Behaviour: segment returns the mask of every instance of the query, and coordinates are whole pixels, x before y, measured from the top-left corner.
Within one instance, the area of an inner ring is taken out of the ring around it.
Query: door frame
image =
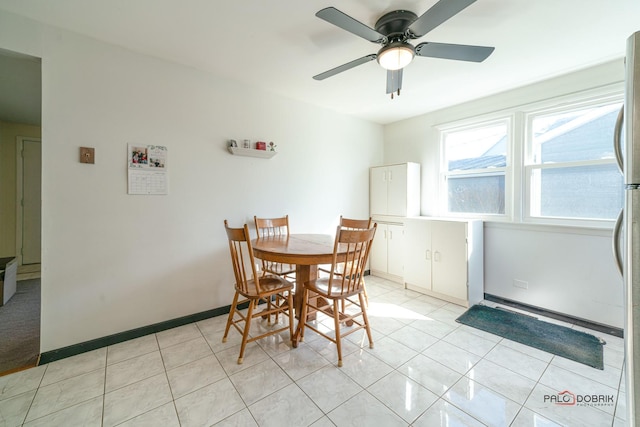
[[[38,141],[42,150],[42,139],[37,137],[16,136],[16,141],[16,221],[16,256],[19,267],[23,265],[22,260],[23,220],[23,206],[22,202],[23,190],[23,158],[22,154],[24,145],[24,141]]]

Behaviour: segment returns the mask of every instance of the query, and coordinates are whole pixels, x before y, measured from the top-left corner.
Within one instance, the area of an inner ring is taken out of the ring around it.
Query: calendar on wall
[[[168,194],[168,182],[167,159],[168,150],[166,146],[132,144],[128,144],[128,194],[135,195],[164,195]]]

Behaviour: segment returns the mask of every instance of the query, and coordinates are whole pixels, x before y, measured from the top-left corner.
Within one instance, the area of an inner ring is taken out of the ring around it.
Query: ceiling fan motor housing
[[[406,40],[406,33],[409,26],[417,19],[417,15],[411,11],[401,10],[397,10],[388,13],[379,18],[375,25],[375,30],[381,34],[385,35],[390,41],[401,41]]]

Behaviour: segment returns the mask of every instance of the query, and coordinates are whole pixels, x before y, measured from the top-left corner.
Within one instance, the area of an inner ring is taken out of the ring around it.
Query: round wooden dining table
[[[317,278],[317,265],[332,264],[335,238],[331,235],[319,234],[291,234],[279,236],[261,237],[251,241],[255,257],[269,261],[296,265],[296,291],[294,295],[294,308],[297,315],[302,306],[302,290],[305,282]],[[346,246],[339,245],[337,257],[339,261],[344,261],[347,253]]]

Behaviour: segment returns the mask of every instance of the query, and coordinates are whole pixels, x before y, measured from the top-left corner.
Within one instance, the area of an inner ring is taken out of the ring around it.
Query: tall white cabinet
[[[404,283],[406,287],[445,300],[468,307],[481,301],[484,297],[483,274],[483,223],[479,220],[463,220],[417,217],[405,219]]]
[[[370,215],[378,225],[376,234],[369,258],[370,271],[372,275],[380,276],[399,283],[403,283],[404,269],[404,219],[408,216],[415,216],[420,214],[420,165],[415,163],[398,164],[370,168]]]
[[[417,163],[404,163],[402,164],[374,167],[370,168],[370,212],[371,216],[389,216],[398,217],[417,216],[420,212],[420,165]]]

